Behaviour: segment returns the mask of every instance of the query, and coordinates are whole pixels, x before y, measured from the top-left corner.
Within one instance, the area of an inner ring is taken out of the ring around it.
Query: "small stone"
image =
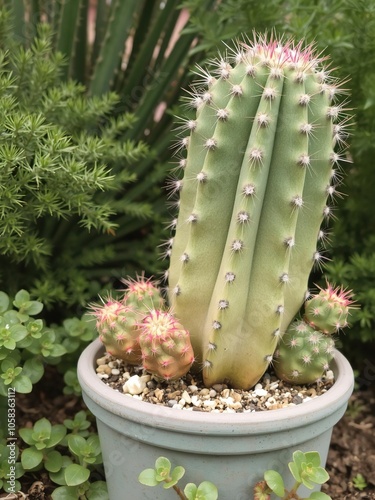
[[[263,388],[262,384],[259,383],[255,385],[254,390],[258,390]]]
[[[104,365],[100,365],[96,368],[96,372],[99,373],[104,373],[108,375],[111,374],[111,368],[106,364]]]
[[[160,389],[161,388],[156,388],[155,391],[155,396],[159,402],[161,402],[163,398],[164,394],[164,390]]]
[[[267,395],[268,393],[265,389],[261,388],[258,388],[257,390],[256,388],[254,392],[257,397],[262,397]]]
[[[216,401],[212,400],[207,400],[203,402],[204,407],[215,408],[216,406]]]
[[[230,394],[230,390],[229,389],[225,389],[221,392],[221,396],[224,398],[228,398]]]
[[[234,391],[233,392],[231,395],[231,397],[235,400],[233,401],[238,402],[242,401],[242,396],[241,394]]]
[[[209,392],[209,397],[211,398],[215,398],[217,395],[217,391],[213,389],[212,388]]]
[[[327,380],[332,380],[330,381],[334,380],[334,374],[332,370],[327,370],[326,374],[325,375],[325,376]]]
[[[191,398],[191,400],[192,404],[196,407],[200,407],[202,405],[202,401],[197,397],[199,396],[193,395]]]
[[[184,399],[187,404],[191,404],[191,398],[187,391],[185,390],[182,394],[182,399]]]
[[[194,393],[198,391],[198,387],[195,385],[191,385],[187,387],[189,388],[187,389],[189,389],[191,393]]]
[[[209,391],[210,392],[208,388],[204,388],[200,391],[200,395],[205,396],[209,395]]]
[[[243,409],[242,408],[242,404],[238,401],[237,401],[233,402],[233,403],[229,405],[229,407],[235,410]]]
[[[220,393],[224,388],[223,384],[214,384],[212,387],[213,391],[214,390],[218,393]]]
[[[109,377],[109,375],[105,373],[97,373],[97,376],[101,379],[108,379]]]
[[[293,397],[292,402],[293,404],[297,405],[302,403],[303,402],[303,398],[299,395],[297,395]]]
[[[118,375],[120,374],[120,370],[117,368],[112,368],[111,373],[113,375]]]
[[[107,358],[108,357],[104,356],[98,359],[97,360],[97,364],[98,366],[107,364]]]
[[[169,407],[173,407],[178,404],[177,400],[173,399],[169,399],[168,401],[168,405]]]
[[[137,395],[141,394],[146,387],[146,383],[142,378],[137,375],[134,375],[128,379],[123,386],[123,389],[124,393],[128,393],[133,395]]]

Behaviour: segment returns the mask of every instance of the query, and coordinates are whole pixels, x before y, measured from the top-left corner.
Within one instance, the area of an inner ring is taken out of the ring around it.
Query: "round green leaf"
[[[57,488],[52,492],[51,497],[54,500],[77,500],[78,496],[78,492],[76,487],[61,486]]]
[[[63,460],[62,456],[59,452],[55,450],[51,450],[51,451],[47,453],[46,460],[45,459],[44,465],[47,471],[52,472],[57,472],[62,468]]]
[[[87,481],[90,475],[90,471],[84,467],[78,464],[70,464],[65,470],[64,474],[67,486],[77,486]]]
[[[30,300],[30,296],[28,292],[26,290],[22,289],[23,290],[18,291],[15,296],[15,301],[14,299],[13,304],[18,308],[19,308],[23,307],[24,303],[26,303]]]
[[[37,383],[42,377],[44,373],[44,365],[42,361],[40,359],[36,358],[31,358],[27,360],[26,360],[23,367],[23,374],[27,376],[33,384]]]
[[[19,375],[13,382],[13,384],[17,392],[20,393],[26,394],[31,392],[32,390],[32,384],[30,380],[27,376],[23,375]]]
[[[106,482],[102,481],[97,481],[95,482],[90,484],[90,487],[86,494],[88,500],[109,500],[109,496],[108,494]]]
[[[198,487],[198,488],[196,496],[197,500],[217,500],[218,496],[218,491],[216,486],[212,483],[208,481],[203,481]]]
[[[61,424],[57,424],[52,426],[50,436],[47,447],[50,448],[58,444],[65,437],[67,430],[64,425]]]
[[[328,481],[329,479],[329,475],[327,471],[322,467],[314,467],[309,475],[309,478],[314,482],[318,484],[322,484]]]
[[[81,456],[81,451],[85,446],[86,448],[86,440],[82,437],[80,435],[74,434],[70,434],[68,437],[68,444],[70,451],[74,454],[78,456]]]
[[[33,447],[29,448],[26,448],[22,453],[21,458],[21,462],[24,469],[27,470],[33,469],[39,465],[40,465],[43,459],[43,455],[42,451],[37,450]]]
[[[142,484],[148,486],[155,486],[159,483],[156,479],[156,474],[155,470],[150,468],[151,469],[146,469],[139,474],[138,481]]]
[[[185,486],[184,491],[184,493],[187,498],[187,500],[194,500],[196,499],[197,487],[194,483],[189,483]]]
[[[43,303],[42,303],[38,301],[29,301],[25,304],[24,304],[23,308],[26,313],[31,316],[39,314],[43,309]]]
[[[332,500],[332,498],[328,495],[322,492],[314,492],[310,495],[309,499],[314,500]]]
[[[9,298],[7,294],[1,291],[0,292],[0,313],[6,312],[9,306]]]
[[[284,496],[284,482],[282,477],[277,471],[271,470],[269,470],[264,473],[264,478],[266,482],[269,487],[277,496],[282,497]]]

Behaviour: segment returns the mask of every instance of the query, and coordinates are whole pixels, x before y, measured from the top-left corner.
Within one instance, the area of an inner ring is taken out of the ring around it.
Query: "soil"
[[[375,500],[375,385],[368,387],[356,389],[349,402],[348,409],[343,419],[334,427],[328,460],[326,468],[330,476],[329,482],[321,490],[331,496],[332,500],[349,500],[354,499]],[[62,394],[63,382],[59,381],[60,375],[56,374],[55,369],[49,366],[43,381],[35,386],[31,395],[17,395],[17,421],[19,427],[31,427],[36,420],[43,417],[49,418],[53,423],[62,423],[64,419],[73,417],[75,413],[83,409],[84,405],[80,397]],[[39,471],[25,475],[21,478],[22,492],[16,496],[5,494],[0,494],[0,498],[35,500],[50,500],[52,492],[56,486],[50,482],[47,472]],[[364,486],[362,491],[359,487],[359,474],[364,477]]]

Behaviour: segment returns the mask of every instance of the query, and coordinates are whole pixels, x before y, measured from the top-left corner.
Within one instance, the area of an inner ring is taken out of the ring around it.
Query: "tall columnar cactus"
[[[336,333],[347,325],[349,311],[352,307],[351,292],[338,288],[334,288],[327,283],[327,289],[322,289],[305,303],[303,318],[293,321],[282,338],[275,354],[274,368],[278,376],[284,380],[294,383],[312,383],[321,377],[328,368],[334,354],[334,341],[331,335]]]
[[[229,58],[219,58],[212,74],[201,69],[202,80],[192,92],[191,101],[196,110],[196,118],[183,122],[178,149],[182,154],[178,164],[184,169],[184,179],[172,181],[172,190],[180,193],[179,214],[176,220],[169,271],[169,299],[173,312],[190,332],[195,355],[203,370],[206,385],[225,380],[239,388],[248,388],[256,383],[272,360],[277,343],[302,305],[306,295],[308,278],[314,263],[322,258],[318,241],[325,234],[321,229],[323,219],[331,216],[330,202],[339,178],[335,169],[341,159],[346,121],[344,105],[336,102],[342,86],[323,65],[324,61],[310,46],[255,35],[253,42],[240,43]]]

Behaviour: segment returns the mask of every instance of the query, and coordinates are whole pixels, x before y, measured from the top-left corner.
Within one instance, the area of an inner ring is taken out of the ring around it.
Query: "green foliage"
[[[365,489],[368,485],[365,478],[362,474],[358,473],[355,477],[353,477],[352,481],[355,488],[361,491]]]
[[[74,318],[65,320],[63,326],[54,328],[46,327],[44,321],[34,317],[42,312],[43,306],[42,302],[30,300],[30,294],[25,290],[20,290],[15,294],[13,302],[5,292],[0,292],[0,397],[5,397],[10,386],[18,393],[30,393],[34,384],[38,382],[43,376],[46,364],[58,364],[60,368],[64,370],[66,386],[65,392],[70,393],[80,394],[76,376],[76,361],[82,348],[95,337],[95,331],[92,323],[88,321],[87,315],[82,319]]]
[[[301,451],[295,451],[293,454],[293,461],[288,464],[290,470],[295,481],[291,490],[286,490],[283,477],[277,471],[271,470],[264,471],[264,481],[258,483],[254,489],[254,500],[269,500],[272,493],[284,500],[292,498],[296,500],[303,499],[296,492],[302,484],[309,489],[313,488],[315,484],[320,485],[328,481],[329,476],[325,469],[320,465],[320,456],[318,452],[310,452],[304,453]],[[331,497],[321,492],[314,492],[307,498],[313,500],[330,500]]]
[[[131,140],[118,141],[117,136],[131,127],[135,121],[134,116],[127,113],[113,117],[113,111],[119,103],[119,97],[113,93],[87,99],[84,86],[70,81],[61,84],[61,72],[64,67],[63,55],[52,49],[52,32],[48,25],[42,24],[27,48],[19,45],[10,28],[9,14],[4,10],[0,10],[0,110],[3,129],[0,140],[0,244],[1,282],[13,293],[21,283],[47,306],[60,301],[69,306],[83,304],[91,295],[93,288],[100,290],[99,278],[113,276],[117,264],[116,233],[119,224],[113,220],[115,212],[119,216],[139,219],[151,214],[149,204],[129,202],[122,197],[125,186],[136,179],[133,165],[148,154],[148,148],[144,143]]]
[[[18,479],[24,474],[24,470],[22,466],[21,462],[18,461],[19,455],[19,449],[16,445],[11,443],[5,444],[0,439],[0,489],[8,493],[14,491],[18,491],[21,489],[21,485]],[[14,488],[9,481],[9,477],[14,477]]]
[[[177,485],[178,481],[185,475],[185,470],[182,466],[177,466],[173,468],[169,459],[164,457],[159,457],[155,462],[155,468],[146,469],[140,473],[138,479],[141,484],[148,486],[155,486],[162,484],[164,489],[173,488],[181,499],[190,500],[215,500],[218,498],[218,494],[216,486],[208,481],[203,482],[197,486],[193,483],[187,483],[183,492]]]
[[[163,264],[155,258],[154,249],[160,242],[163,221],[167,218],[162,187],[166,174],[165,159],[169,159],[172,121],[171,108],[177,103],[181,90],[191,78],[187,68],[196,57],[188,52],[196,39],[196,34],[179,35],[178,21],[182,26],[188,17],[180,17],[179,0],[97,1],[95,7],[87,0],[72,2],[48,0],[41,2],[7,2],[14,19],[13,37],[21,54],[33,52],[35,34],[49,24],[54,34],[49,40],[54,60],[58,59],[58,82],[58,88],[44,81],[34,60],[28,65],[35,67],[35,76],[28,103],[38,102],[38,112],[48,109],[48,124],[51,120],[71,135],[69,147],[74,144],[81,153],[75,165],[76,171],[87,158],[89,171],[95,167],[103,175],[112,176],[112,181],[105,179],[112,186],[103,186],[103,192],[93,188],[89,191],[83,185],[80,194],[97,202],[82,215],[75,216],[70,209],[68,219],[57,221],[57,213],[45,213],[37,226],[46,238],[40,241],[40,234],[36,233],[34,245],[40,247],[38,257],[49,268],[36,270],[33,263],[27,267],[28,282],[24,283],[49,309],[58,303],[70,306],[82,305],[98,293],[107,282],[142,269],[152,276],[161,270]],[[87,215],[99,217],[108,227],[102,228],[90,223],[90,234],[85,230]],[[61,200],[47,191],[46,195],[54,210]],[[214,2],[206,0],[195,11],[203,12]],[[57,75],[47,56],[48,74]],[[39,96],[32,95],[37,87]],[[61,65],[62,55],[67,64]],[[151,153],[144,144],[147,140]],[[69,78],[80,83],[72,84]]]
[[[93,325],[86,316],[82,319],[74,318],[65,319],[62,326],[46,327],[44,321],[34,317],[43,311],[43,303],[30,299],[30,294],[25,290],[19,290],[13,298],[0,291],[0,418],[2,422],[10,418],[9,394],[31,393],[34,384],[42,379],[47,365],[58,365],[64,385],[63,393],[81,395],[76,373],[77,358],[82,350],[95,336]],[[0,436],[0,486],[7,492],[14,491],[8,477],[15,480],[14,488],[21,491],[20,478],[25,474],[45,471],[52,482],[59,486],[52,492],[52,498],[68,500],[85,499],[108,499],[105,481],[97,481],[98,473],[104,477],[101,467],[102,461],[98,435],[92,431],[92,419],[87,411],[82,410],[58,425],[45,418],[38,419],[31,428],[27,427],[16,430],[23,442],[19,442],[20,451],[13,441],[7,444],[6,437]],[[9,466],[15,467],[10,471]]]
[[[37,420],[32,428],[20,428],[19,433],[21,438],[28,447],[24,447],[21,454],[18,477],[29,471],[40,471],[43,467],[47,472],[52,482],[59,485],[52,493],[52,499],[75,499],[108,498],[105,481],[90,481],[91,473],[96,471],[98,465],[102,464],[100,445],[97,434],[89,433],[87,428],[91,425],[86,419],[86,412],[82,411],[76,414],[73,420],[67,419],[63,424],[52,425],[48,419],[44,418]]]

